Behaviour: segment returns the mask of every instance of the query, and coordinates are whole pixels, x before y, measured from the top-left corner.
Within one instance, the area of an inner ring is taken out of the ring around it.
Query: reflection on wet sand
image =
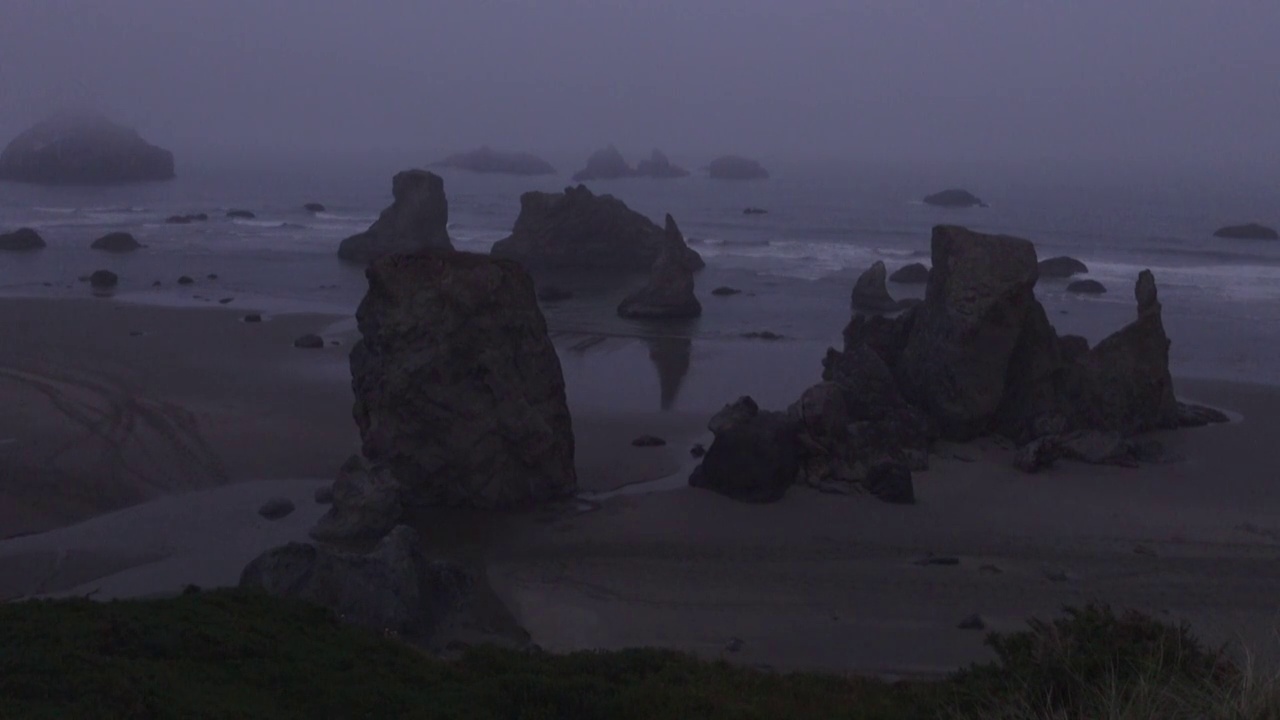
[[[660,408],[664,411],[670,410],[673,406],[684,380],[690,369],[692,348],[692,340],[686,337],[652,337],[643,339],[649,350],[649,357],[658,370],[660,386]]]

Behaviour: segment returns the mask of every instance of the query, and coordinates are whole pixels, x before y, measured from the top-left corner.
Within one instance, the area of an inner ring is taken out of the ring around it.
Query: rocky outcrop
[[[423,253],[382,257],[365,272],[370,286],[356,313],[361,340],[353,347],[350,362],[355,403],[354,414],[363,442],[363,455],[376,465],[387,468],[400,486],[399,499],[404,506],[444,505],[486,508],[511,507],[563,497],[575,491],[574,442],[561,368],[528,274],[515,262],[467,253]]]
[[[1246,239],[1275,240],[1280,239],[1280,234],[1276,229],[1256,223],[1222,227],[1214,232],[1214,237],[1228,239]]]
[[[622,201],[610,195],[595,195],[582,184],[559,193],[529,192],[521,195],[521,210],[510,236],[495,243],[491,251],[492,256],[515,260],[533,271],[552,270],[607,271],[633,273],[649,273],[666,245],[665,232],[645,216],[628,208]],[[697,252],[687,246],[681,254],[681,263],[693,270],[701,269],[705,264]]]
[[[926,284],[930,276],[930,268],[922,263],[910,263],[897,270],[888,277],[889,281],[901,284]]]
[[[851,294],[851,307],[855,312],[882,313],[895,312],[915,304],[915,300],[896,301],[889,294],[886,285],[887,271],[883,261],[877,261],[858,277]]]
[[[365,232],[343,239],[338,250],[338,257],[346,261],[366,264],[391,254],[427,251],[453,251],[453,246],[448,234],[448,207],[442,177],[420,169],[396,173],[392,184],[393,202]]]
[[[767,179],[769,175],[768,171],[756,160],[732,155],[715,158],[707,167],[709,178],[727,180],[744,180]]]
[[[21,252],[40,250],[48,245],[36,230],[24,227],[8,233],[0,233],[0,251]]]
[[[640,161],[635,170],[635,176],[662,179],[680,178],[689,176],[689,171],[679,166],[672,164],[665,154],[654,148],[649,159]]]
[[[61,113],[42,121],[19,135],[0,153],[0,180],[51,185],[109,185],[168,180],[175,177],[175,164],[172,152],[148,143],[135,130],[116,124],[98,113]]]
[[[634,171],[617,148],[613,144],[607,147],[593,152],[589,157],[584,168],[572,176],[573,182],[583,182],[595,180],[607,180],[618,179],[632,176]]]
[[[753,399],[744,397],[722,409],[707,425],[716,438],[689,479],[691,487],[705,488],[734,499],[759,503],[779,501],[796,479],[799,467],[798,427],[796,422],[784,412],[761,411]]]
[[[341,467],[337,477],[327,493],[331,507],[310,530],[309,535],[320,542],[347,543],[377,540],[389,532],[401,520],[403,512],[399,485],[386,466],[374,466],[358,454],[349,458]]]
[[[665,219],[664,246],[652,269],[647,285],[623,299],[616,310],[620,317],[635,319],[683,319],[699,317],[703,309],[694,292],[694,272],[686,260],[689,249],[672,216],[668,214]]]
[[[128,232],[112,232],[97,239],[90,245],[92,249],[115,253],[122,253],[131,252],[143,246]]]
[[[117,286],[119,282],[119,278],[117,274],[108,270],[95,270],[89,277],[89,282],[92,288],[100,290],[104,290],[113,288]]]
[[[1041,278],[1068,278],[1074,275],[1089,273],[1088,268],[1083,262],[1068,256],[1059,256],[1039,261],[1039,273]]]
[[[978,207],[982,208],[989,207],[981,199],[964,189],[952,188],[928,195],[922,199],[924,203],[933,206],[959,208]]]
[[[482,174],[502,174],[522,176],[534,176],[556,174],[555,168],[545,160],[529,153],[495,151],[487,145],[470,151],[451,155],[433,164],[436,166],[459,169]]]
[[[501,608],[495,608],[481,577],[455,562],[428,560],[423,554],[419,537],[411,528],[399,525],[366,554],[342,552],[313,544],[294,542],[265,552],[243,569],[239,587],[265,592],[272,596],[301,600],[325,607],[347,623],[382,634],[401,638],[433,652],[443,652],[454,642],[483,642],[518,647],[527,643],[528,637]]]
[[[326,206],[321,203],[315,202],[309,202],[304,204],[303,209],[308,212],[315,213],[326,212]]]
[[[1104,294],[1108,291],[1100,281],[1089,279],[1073,281],[1067,285],[1066,290],[1071,293],[1077,294],[1096,295]]]
[[[256,218],[256,214],[252,211],[241,209],[231,209],[226,212],[225,216],[232,219],[252,219]]]

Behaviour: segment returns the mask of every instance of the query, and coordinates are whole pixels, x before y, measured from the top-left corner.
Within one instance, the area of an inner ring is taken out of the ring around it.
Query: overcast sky
[[[1180,161],[1255,164],[1280,158],[1280,0],[1256,0],[362,0],[0,0],[0,127],[6,138],[59,104],[93,104],[173,149],[269,147],[443,151],[487,143],[504,148],[580,154],[611,141],[635,156],[657,146],[691,163],[725,152],[780,158],[1053,160],[1083,158],[1120,163],[1166,158]]]

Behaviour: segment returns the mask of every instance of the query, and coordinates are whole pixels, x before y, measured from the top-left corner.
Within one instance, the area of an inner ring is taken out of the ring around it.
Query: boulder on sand
[[[923,198],[924,203],[932,206],[964,208],[973,207],[989,207],[983,201],[968,191],[963,189],[953,188],[934,193]]]
[[[718,412],[707,425],[716,438],[689,479],[690,486],[708,489],[734,499],[750,502],[773,502],[781,499],[796,479],[799,468],[797,424],[787,413],[761,411],[751,397],[743,397]]]
[[[447,229],[448,221],[448,207],[442,177],[420,169],[398,172],[392,182],[393,202],[366,231],[346,238],[339,244],[338,255],[340,259],[355,263],[369,263],[391,254],[435,250],[452,252],[453,248]]]
[[[356,313],[361,339],[351,351],[350,364],[355,401],[354,414],[363,442],[363,455],[376,465],[387,467],[396,480],[404,507],[439,505],[500,508],[565,497],[575,491],[574,442],[560,362],[549,337],[531,278],[515,261],[457,252],[385,256],[366,270],[369,288]]]
[[[1088,267],[1081,261],[1068,256],[1059,256],[1039,261],[1039,277],[1044,278],[1068,278],[1076,274],[1084,274],[1089,272]]]
[[[101,250],[107,252],[120,253],[131,252],[143,246],[129,233],[125,232],[112,232],[97,239],[91,245],[91,249]]]
[[[148,143],[135,130],[115,123],[100,114],[89,112],[65,112],[48,118],[15,137],[0,154],[0,180],[49,185],[108,185],[169,180],[175,177],[175,164],[172,152]]]
[[[528,192],[521,195],[521,210],[510,236],[495,243],[491,251],[492,256],[515,260],[530,270],[568,270],[649,273],[667,244],[664,229],[611,195],[595,195],[582,184],[559,193]],[[686,246],[681,253],[681,262],[693,271],[706,266],[697,252]]]
[[[47,244],[36,230],[24,227],[8,233],[0,233],[0,251],[19,252],[31,251],[45,248]]]
[[[623,178],[632,176],[635,172],[626,161],[618,149],[612,144],[607,147],[593,152],[589,157],[584,168],[572,176],[573,182],[582,182],[594,180],[607,180]]]
[[[1280,233],[1274,228],[1255,223],[1250,223],[1241,225],[1228,226],[1220,228],[1214,232],[1214,237],[1228,239],[1250,239],[1273,240],[1280,239]]]
[[[640,319],[679,319],[694,318],[701,315],[702,307],[694,292],[694,282],[693,271],[684,260],[688,247],[672,216],[668,214],[665,219],[665,246],[652,268],[648,284],[625,298],[617,308],[618,315],[625,318]]]
[[[925,284],[929,281],[930,271],[928,266],[918,262],[906,265],[891,274],[888,279],[892,282],[903,284]]]

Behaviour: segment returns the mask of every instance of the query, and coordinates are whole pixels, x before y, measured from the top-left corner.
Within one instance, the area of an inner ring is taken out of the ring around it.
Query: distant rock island
[[[707,167],[711,179],[740,180],[763,179],[769,178],[769,173],[758,161],[738,156],[722,156],[713,160]]]
[[[687,170],[670,162],[666,155],[659,150],[653,150],[649,158],[640,162],[635,168],[631,167],[614,144],[596,151],[590,155],[583,169],[574,174],[573,179],[576,183],[594,180],[608,180],[635,177],[644,177],[665,179],[685,177],[690,174]]]
[[[134,130],[115,123],[100,114],[82,112],[57,114],[33,126],[13,139],[0,154],[0,180],[49,185],[108,185],[167,180],[175,177],[173,153],[148,143]]]
[[[967,190],[961,189],[948,189],[926,196],[922,201],[928,205],[944,207],[978,207],[987,208],[987,204]]]
[[[502,174],[525,176],[531,176],[555,174],[556,170],[549,162],[530,153],[497,151],[486,145],[470,151],[451,155],[433,164],[437,167],[445,167],[464,170],[477,173]]]
[[[1276,229],[1256,223],[1222,227],[1214,232],[1214,237],[1229,239],[1251,239],[1274,240],[1280,239],[1280,234]]]

